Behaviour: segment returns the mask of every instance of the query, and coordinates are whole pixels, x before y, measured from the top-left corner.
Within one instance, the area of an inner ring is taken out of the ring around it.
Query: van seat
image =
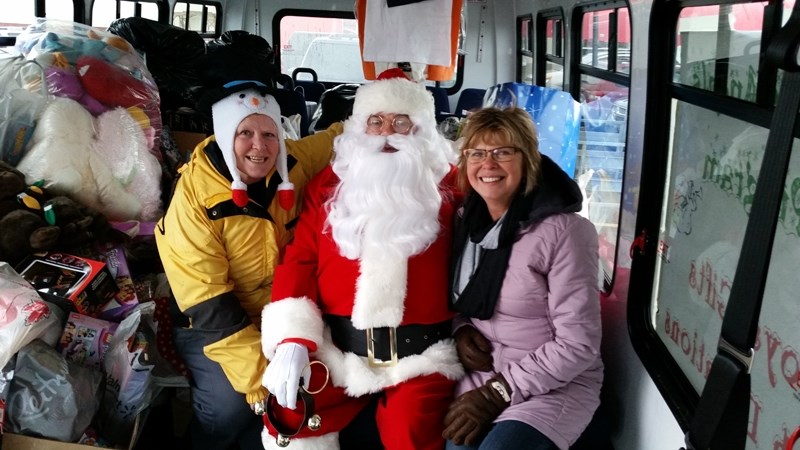
[[[426,89],[432,93],[434,100],[436,121],[439,123],[446,117],[450,115],[450,108],[449,97],[445,88],[433,86],[426,86]]]
[[[472,88],[466,88],[461,91],[456,106],[454,113],[456,116],[461,118],[465,117],[469,111],[482,107],[486,89]]]
[[[325,85],[318,81],[316,72],[312,68],[298,67],[293,70],[291,76],[294,83],[295,89],[301,88],[306,101],[319,103],[321,96],[326,89]],[[312,79],[310,80],[301,80],[297,78],[300,73],[310,74]]]
[[[301,92],[290,89],[275,89],[272,93],[276,100],[283,116],[288,117],[292,116],[296,114],[300,114],[301,120],[301,138],[309,135],[309,117],[306,102]]]
[[[608,415],[602,401],[587,427],[575,443],[570,448],[570,450],[615,450],[610,439],[611,427]]]

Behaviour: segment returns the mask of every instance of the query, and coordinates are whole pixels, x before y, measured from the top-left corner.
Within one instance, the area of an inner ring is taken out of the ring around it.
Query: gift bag
[[[7,419],[8,431],[20,434],[40,436],[65,442],[77,442],[99,409],[103,376],[101,372],[70,363],[54,348],[38,338],[21,349],[18,354],[14,377],[11,383],[7,401]]]
[[[136,417],[147,409],[160,392],[164,385],[160,382],[159,375],[165,366],[158,353],[156,339],[156,325],[154,321],[155,303],[147,302],[136,306],[120,324],[109,342],[109,347],[104,360],[104,368],[108,378],[105,394],[97,424],[100,434],[114,443],[128,442],[135,430]]]
[[[540,153],[548,156],[562,168],[569,176],[574,178],[577,155],[580,124],[580,103],[576,102],[569,93],[556,89],[521,83],[503,83],[490,88],[486,95],[485,106],[506,107],[510,105],[515,105],[528,111],[537,127]]]
[[[0,59],[0,159],[14,166],[19,162],[32,135],[36,122],[48,99],[44,72],[41,66],[35,61],[27,61],[21,57]]]

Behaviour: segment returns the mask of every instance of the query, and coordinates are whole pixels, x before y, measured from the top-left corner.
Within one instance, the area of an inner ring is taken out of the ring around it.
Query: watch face
[[[505,387],[500,381],[493,381],[491,384],[492,388],[496,390],[501,396],[505,402],[510,402],[511,400],[510,396]]]

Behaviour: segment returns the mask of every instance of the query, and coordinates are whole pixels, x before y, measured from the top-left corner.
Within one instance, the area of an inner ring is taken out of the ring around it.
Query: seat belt
[[[768,60],[785,71],[771,124],[744,239],[722,325],[719,345],[700,399],[686,436],[686,447],[691,450],[736,450],[745,448],[748,425],[751,384],[750,374],[754,344],[776,228],[792,149],[793,135],[800,106],[800,73],[798,65],[798,53],[800,41],[800,2],[796,2],[787,24],[777,33],[766,52]]]

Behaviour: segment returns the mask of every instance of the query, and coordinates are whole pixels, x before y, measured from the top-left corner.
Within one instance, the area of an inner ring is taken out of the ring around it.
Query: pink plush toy
[[[45,69],[46,78],[49,92],[54,95],[69,98],[75,100],[83,106],[94,116],[98,116],[109,109],[86,92],[76,74],[70,70],[54,66]]]

